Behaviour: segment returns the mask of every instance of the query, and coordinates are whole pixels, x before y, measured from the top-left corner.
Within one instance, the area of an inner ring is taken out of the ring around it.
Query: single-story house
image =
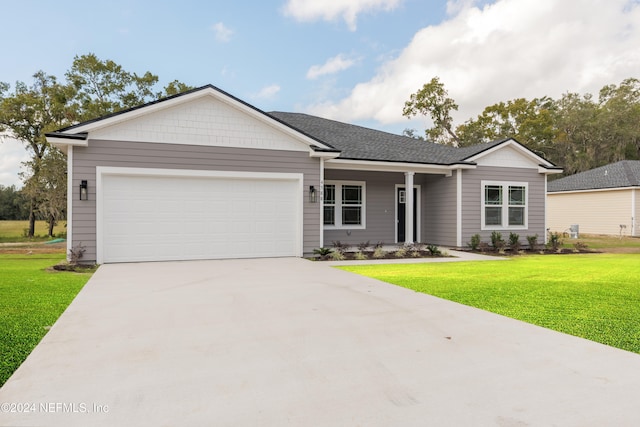
[[[572,225],[577,225],[580,233],[612,235],[623,235],[640,236],[638,228],[638,218],[640,214],[640,161],[625,160],[548,182],[548,201],[547,214],[550,231],[565,232],[570,229]]]
[[[524,241],[526,235],[546,235],[545,203],[547,176],[562,170],[510,138],[463,149],[445,146],[304,114],[276,112],[266,113],[215,87],[208,85],[171,97],[49,133],[46,139],[68,155],[68,249],[85,248],[82,261],[99,263],[255,257],[304,256],[335,241],[352,244],[368,241],[391,243],[416,241],[452,247],[464,247],[477,232],[488,242],[492,231],[519,233]]]

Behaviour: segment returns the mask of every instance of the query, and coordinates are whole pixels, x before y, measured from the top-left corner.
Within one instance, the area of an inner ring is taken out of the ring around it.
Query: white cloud
[[[310,68],[307,73],[306,77],[309,79],[315,79],[321,76],[329,74],[334,74],[338,72],[349,68],[354,65],[356,61],[352,59],[347,58],[342,54],[341,54],[329,59],[322,65],[315,65]]]
[[[273,97],[281,90],[280,86],[276,84],[272,84],[263,88],[256,94],[252,97],[259,99],[268,99]]]
[[[639,77],[640,57],[640,3],[623,0],[500,0],[479,9],[474,2],[460,1],[451,2],[450,9],[457,13],[439,24],[421,29],[398,56],[382,65],[371,80],[357,84],[346,98],[335,102],[318,104],[308,108],[311,113],[347,121],[375,119],[383,124],[408,122],[401,114],[405,100],[434,76],[438,76],[461,108],[454,118],[460,123],[480,113],[488,105],[520,97],[531,98],[544,96],[559,97],[565,92],[596,93],[606,84],[618,84],[627,77]]]
[[[215,34],[215,37],[217,41],[225,43],[230,41],[232,36],[234,32],[226,26],[222,22],[218,22],[211,27]]]
[[[23,144],[16,140],[8,137],[0,136],[0,184],[6,187],[14,185],[18,188],[22,186],[22,182],[17,174],[21,171],[21,163],[29,160],[30,156]]]
[[[380,10],[391,10],[398,6],[402,0],[325,0],[321,1],[315,0],[288,0],[284,8],[285,15],[291,16],[300,21],[311,21],[322,19],[330,21],[340,18],[344,19],[351,31],[356,31],[356,25],[357,17],[360,13]]]

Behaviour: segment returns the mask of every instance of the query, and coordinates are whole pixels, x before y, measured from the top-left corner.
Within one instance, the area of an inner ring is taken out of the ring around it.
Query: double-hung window
[[[326,181],[323,194],[323,206],[324,224],[325,228],[365,228],[365,183],[352,181]]]
[[[528,184],[525,182],[508,182],[482,181],[482,210],[481,214],[482,230],[516,229],[524,229],[528,228]]]

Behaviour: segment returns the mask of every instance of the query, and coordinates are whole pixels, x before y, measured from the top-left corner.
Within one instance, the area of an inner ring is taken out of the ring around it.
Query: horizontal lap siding
[[[491,230],[481,231],[482,187],[481,180],[528,182],[528,229],[522,230],[497,230],[502,233],[502,237],[507,241],[510,231],[519,234],[521,243],[526,243],[526,236],[538,234],[540,242],[544,241],[545,231],[545,175],[538,173],[537,169],[480,166],[476,169],[463,170],[462,189],[462,245],[466,245],[474,234],[479,233],[483,242],[490,242]]]
[[[448,246],[456,246],[457,218],[457,177],[455,171],[452,176],[448,177],[440,175],[425,175],[421,182],[423,186],[422,211],[423,220],[422,227],[422,242],[433,244]]]
[[[548,193],[548,226],[552,232],[567,232],[572,224],[578,224],[580,233],[619,235],[620,231],[620,224],[626,225],[625,234],[632,234],[632,190],[617,190],[615,191],[601,191],[570,193]]]
[[[335,180],[340,181],[366,181],[366,229],[350,229],[324,230],[324,245],[330,247],[333,241],[338,241],[354,245],[368,241],[372,243],[382,242],[388,244],[394,243],[396,239],[395,228],[395,184],[404,184],[404,173],[382,172],[351,171],[327,169],[325,173],[325,181]]]
[[[319,245],[320,229],[320,203],[308,203],[308,189],[310,185],[319,186],[319,160],[310,158],[307,152],[251,149],[189,145],[179,145],[136,142],[90,140],[88,147],[75,147],[73,151],[73,240],[73,246],[81,244],[87,249],[82,259],[86,262],[96,262],[96,166],[115,167],[148,168],[192,170],[288,173],[304,173],[303,244],[303,253],[310,253]],[[89,201],[78,201],[78,188],[81,180],[88,180]]]

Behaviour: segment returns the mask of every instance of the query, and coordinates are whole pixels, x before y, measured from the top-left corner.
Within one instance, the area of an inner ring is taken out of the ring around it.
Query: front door
[[[405,187],[398,187],[396,196],[397,206],[397,240],[399,244],[406,241],[405,229],[406,215],[406,192]],[[419,201],[417,188],[413,188],[413,225],[414,223],[413,232],[413,241],[417,243],[418,227],[418,214],[417,216]]]

